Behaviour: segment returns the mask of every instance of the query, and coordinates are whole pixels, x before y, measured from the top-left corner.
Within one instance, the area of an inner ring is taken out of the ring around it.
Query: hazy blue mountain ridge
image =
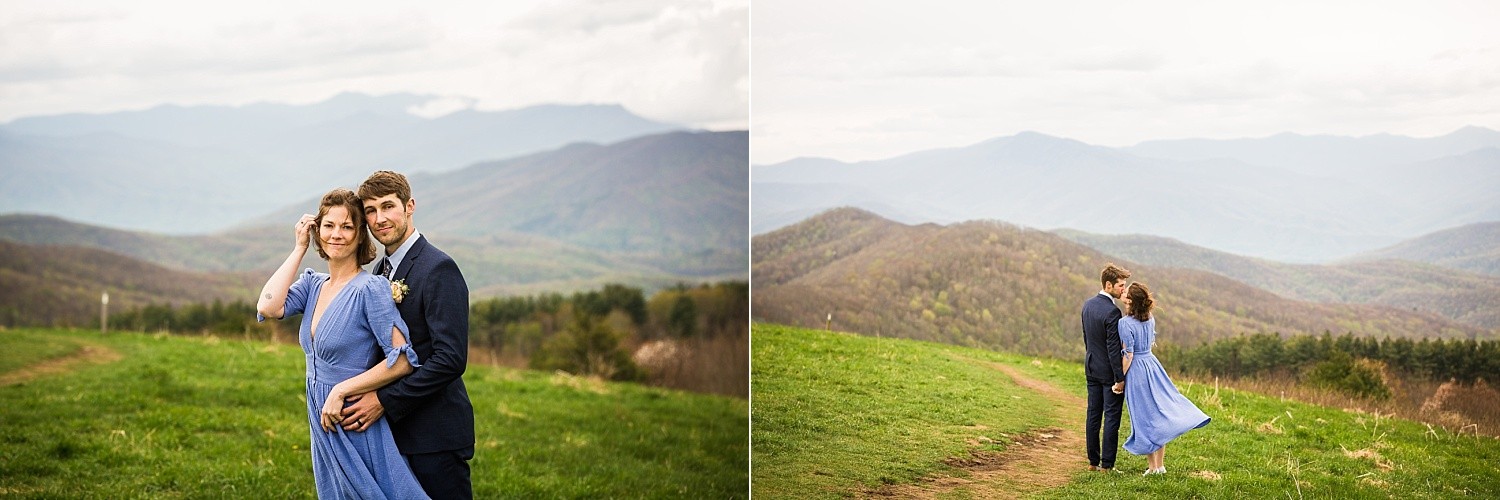
[[[1356,137],[1283,133],[1268,137],[1223,140],[1191,139],[1146,141],[1120,150],[1137,156],[1188,161],[1219,158],[1230,158],[1257,165],[1278,166],[1305,173],[1332,175],[1358,174],[1363,169],[1412,163],[1452,156],[1490,147],[1500,147],[1500,132],[1480,127],[1468,126],[1445,135],[1431,138],[1417,138],[1384,134]]]
[[[478,164],[456,171],[412,175],[417,227],[459,262],[476,296],[543,291],[571,291],[616,282],[657,290],[675,283],[747,279],[747,132],[675,132],[641,137],[607,145],[578,144],[509,160]],[[169,235],[87,225],[50,216],[0,215],[0,238],[30,244],[69,245],[106,250],[172,268],[199,271],[249,271],[270,273],[291,248],[290,226],[298,215],[316,210],[317,197],[303,198],[232,229],[204,235]],[[324,265],[311,251],[302,266],[322,269]],[[363,177],[338,184],[354,188]]]
[[[1389,259],[1401,259],[1494,276],[1500,276],[1500,222],[1488,222],[1467,225],[1431,233],[1384,248],[1352,257],[1347,261],[1354,262]]]
[[[1178,155],[1179,160],[1137,156],[1132,148],[1109,148],[1031,132],[985,141],[965,147],[922,151],[892,158],[850,164],[826,159],[805,159],[752,167],[756,235],[796,222],[795,217],[839,206],[857,206],[909,222],[927,221],[942,223],[989,218],[1042,229],[1069,228],[1104,234],[1134,233],[1159,235],[1222,251],[1292,262],[1322,262],[1380,248],[1417,235],[1462,224],[1500,219],[1500,178],[1500,151],[1484,145],[1484,129],[1467,129],[1441,139],[1386,138],[1429,155],[1444,148],[1453,154],[1407,163],[1370,164],[1356,176],[1306,169],[1299,163],[1260,165],[1226,154]],[[1327,150],[1341,154],[1345,138],[1295,137],[1294,143],[1304,149],[1328,142]],[[1283,155],[1313,161],[1308,155],[1294,150]],[[818,185],[816,192],[802,187]]]
[[[140,111],[22,118],[0,127],[0,213],[43,213],[106,226],[178,234],[206,234],[267,213],[281,205],[322,193],[333,186],[356,184],[374,170],[389,169],[411,174],[455,170],[469,165],[549,150],[577,142],[612,142],[681,128],[647,120],[613,105],[558,106],[546,105],[507,111],[461,111],[430,119],[406,112],[434,97],[403,94],[376,97],[343,93],[324,102],[307,105],[257,104],[239,107],[166,105]]]

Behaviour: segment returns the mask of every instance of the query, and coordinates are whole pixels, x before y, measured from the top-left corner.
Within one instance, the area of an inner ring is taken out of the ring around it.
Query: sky
[[[102,1],[0,0],[0,124],[25,116],[138,110],[168,103],[180,105],[242,105],[260,102],[299,104],[318,102],[345,91],[377,95],[406,92],[440,97],[411,111],[425,117],[464,109],[503,110],[538,104],[620,104],[645,118],[716,130],[748,128],[749,77],[748,0],[538,0],[389,2],[368,0],[216,2],[151,0],[126,2]]]
[[[922,150],[964,146],[1029,130],[1105,146],[1128,146],[1152,139],[1265,137],[1285,132],[1353,136],[1387,133],[1417,137],[1440,136],[1469,125],[1500,129],[1500,3],[1485,1],[1302,1],[1212,2],[1190,1],[995,1],[753,0],[751,162],[762,166],[798,157],[825,157],[848,161],[879,159]]]

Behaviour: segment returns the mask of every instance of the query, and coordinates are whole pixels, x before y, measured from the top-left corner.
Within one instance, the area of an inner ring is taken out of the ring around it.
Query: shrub
[[[579,375],[590,375],[613,380],[639,380],[639,371],[628,353],[621,345],[621,335],[603,319],[581,316],[567,326],[562,333],[547,340],[540,349],[531,359],[532,368],[550,370],[560,370]]]
[[[1379,364],[1365,360],[1356,360],[1346,353],[1335,350],[1330,356],[1328,360],[1316,363],[1307,370],[1304,376],[1304,382],[1315,387],[1326,388],[1354,396],[1382,400],[1391,398],[1391,392],[1382,379]]]

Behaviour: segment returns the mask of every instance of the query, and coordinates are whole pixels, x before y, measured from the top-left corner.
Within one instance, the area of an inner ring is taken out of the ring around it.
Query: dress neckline
[[[321,323],[322,317],[317,308],[317,296],[321,295],[322,288],[332,280],[332,275],[330,274],[322,281],[318,282],[317,289],[310,306],[308,314],[309,320],[309,341],[312,342],[317,338],[315,333],[316,327]],[[340,299],[355,281],[359,279],[361,274],[367,274],[361,269],[332,297],[327,305],[331,307],[340,300]]]

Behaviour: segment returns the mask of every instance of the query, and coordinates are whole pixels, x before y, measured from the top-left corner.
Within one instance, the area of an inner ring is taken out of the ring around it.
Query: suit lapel
[[[421,235],[418,239],[408,251],[406,255],[393,275],[393,280],[405,280],[414,266],[416,260],[420,258],[422,252],[427,246],[425,235]]]

